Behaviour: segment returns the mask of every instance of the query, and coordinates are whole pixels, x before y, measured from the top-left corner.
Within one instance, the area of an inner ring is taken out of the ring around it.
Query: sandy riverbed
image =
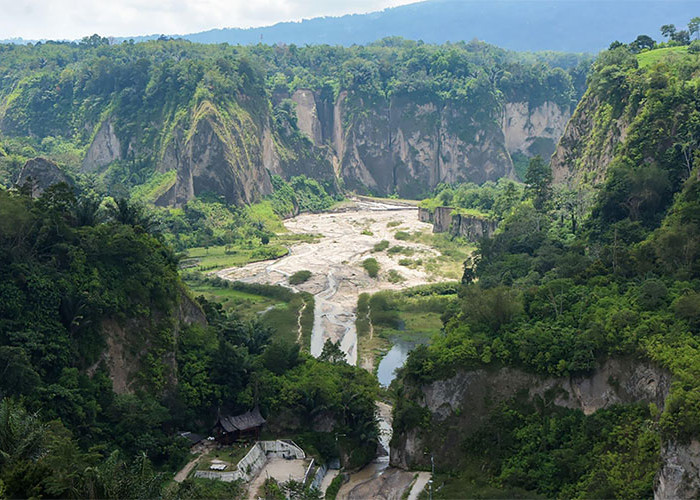
[[[350,363],[357,364],[357,336],[355,328],[355,315],[358,296],[363,292],[374,292],[386,289],[402,289],[432,282],[434,278],[421,268],[411,269],[399,265],[398,261],[405,256],[398,254],[392,256],[384,252],[372,253],[373,246],[383,240],[388,240],[390,246],[399,245],[413,248],[416,257],[428,257],[437,255],[436,251],[425,244],[395,239],[396,231],[431,231],[431,225],[419,221],[416,208],[356,200],[347,211],[337,213],[303,214],[285,221],[285,227],[293,234],[313,233],[321,236],[317,243],[301,243],[291,247],[289,255],[275,261],[259,262],[236,268],[225,269],[217,273],[222,278],[247,282],[273,284],[289,286],[288,277],[298,270],[310,270],[313,274],[309,281],[294,288],[315,294],[315,318],[310,352],[318,357],[326,340],[339,341]],[[362,261],[370,256],[376,258],[380,265],[379,277],[373,280],[361,266]],[[389,283],[388,274],[394,268],[406,279],[399,283]]]

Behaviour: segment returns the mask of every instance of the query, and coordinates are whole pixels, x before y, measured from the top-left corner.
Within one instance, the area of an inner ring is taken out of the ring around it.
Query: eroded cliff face
[[[56,163],[44,158],[39,157],[27,161],[20,171],[16,183],[18,186],[22,186],[29,182],[31,183],[31,196],[36,197],[40,196],[44,190],[53,185],[62,182],[72,184],[71,179],[60,169]]]
[[[608,167],[620,145],[624,143],[633,118],[624,113],[616,117],[611,104],[607,102],[601,102],[594,94],[589,92],[582,99],[568,123],[551,160],[551,164],[554,182],[575,187],[584,183],[594,186],[603,182]]]
[[[554,153],[557,143],[561,137],[571,116],[571,110],[567,107],[562,107],[552,102],[546,102],[539,106],[532,108],[528,102],[509,102],[504,105],[502,126],[506,147],[510,154],[517,152],[530,156],[539,154],[544,158],[548,158]]]
[[[515,397],[531,400],[538,398],[550,404],[583,411],[587,415],[616,404],[653,403],[662,412],[671,386],[671,374],[650,362],[629,358],[606,360],[591,376],[562,378],[547,377],[526,372],[515,368],[483,369],[459,372],[451,378],[434,382],[420,387],[405,386],[412,401],[429,411],[431,415],[430,430],[415,428],[401,435],[394,432],[391,450],[391,465],[402,468],[429,467],[430,456],[425,454],[426,449],[434,454],[436,462],[446,464],[459,462],[464,437],[478,430],[498,404]],[[700,496],[700,443],[693,441],[689,443],[665,442],[660,452],[661,466],[655,480],[655,499],[691,499]]]
[[[265,150],[265,135],[245,112],[222,114],[211,102],[205,101],[193,110],[190,127],[177,126],[158,164],[161,171],[175,169],[177,173],[176,184],[156,202],[162,205],[182,205],[194,197],[208,192],[223,196],[227,202],[240,205],[253,203],[272,191],[269,173],[264,163],[265,158],[274,163],[274,155]]]
[[[165,349],[155,337],[154,332],[153,321],[168,321],[176,344],[181,329],[186,325],[207,325],[206,317],[200,306],[191,299],[184,290],[179,291],[177,302],[170,321],[168,315],[156,314],[160,318],[149,318],[137,317],[119,321],[113,318],[107,318],[102,321],[101,328],[107,346],[97,363],[87,370],[91,376],[103,362],[109,374],[114,392],[118,394],[132,393],[139,389],[147,388],[162,391],[172,390],[177,384],[178,377],[175,345]],[[153,362],[161,362],[164,368],[165,386],[158,388],[148,387],[152,381],[139,378],[144,372],[143,361],[148,358]],[[168,327],[165,323],[157,325],[157,328]]]
[[[88,149],[80,170],[84,172],[92,172],[100,170],[115,161],[122,159],[122,146],[120,141],[115,132],[114,124],[111,118],[107,118],[100,125]]]
[[[440,103],[414,96],[394,96],[390,98],[370,98],[342,91],[332,105],[310,90],[298,90],[291,96],[296,104],[298,128],[317,146],[330,145],[332,160],[337,174],[348,188],[380,194],[396,193],[408,197],[423,196],[440,183],[473,182],[477,183],[515,176],[511,154],[518,152],[528,156],[538,154],[551,155],[570,115],[570,110],[549,102],[532,109],[527,102],[505,103],[502,117],[476,118],[473,110],[452,102]]]

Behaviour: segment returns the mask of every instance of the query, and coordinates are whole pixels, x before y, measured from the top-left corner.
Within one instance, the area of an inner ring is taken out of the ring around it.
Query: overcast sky
[[[95,33],[105,36],[122,36],[152,34],[185,34],[214,28],[233,27],[253,27],[269,25],[282,21],[300,20],[311,17],[363,13],[415,2],[417,0],[0,0],[0,39],[22,37],[26,39],[74,39]]]

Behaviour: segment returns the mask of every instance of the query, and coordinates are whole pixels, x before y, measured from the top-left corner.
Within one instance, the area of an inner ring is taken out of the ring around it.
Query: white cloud
[[[51,38],[56,39],[73,39],[96,33],[106,36],[123,36],[147,34],[185,34],[214,28],[233,27],[253,27],[320,16],[334,16],[352,13],[363,13],[415,2],[417,0],[0,0],[0,39],[16,37],[31,39]]]

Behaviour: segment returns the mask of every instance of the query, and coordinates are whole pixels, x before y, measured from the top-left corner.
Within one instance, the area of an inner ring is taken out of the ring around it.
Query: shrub
[[[383,240],[378,243],[374,245],[373,252],[380,252],[386,250],[389,246],[389,241],[387,240]]]
[[[372,258],[367,258],[362,262],[362,266],[367,272],[370,277],[375,278],[377,277],[379,269],[379,265],[376,259]]]
[[[405,278],[396,270],[391,270],[389,271],[388,276],[388,280],[392,283],[397,283],[405,281]]]
[[[296,272],[289,277],[289,283],[292,285],[296,285],[301,284],[307,281],[311,278],[312,274],[309,270],[301,270]]]
[[[409,232],[403,231],[397,231],[395,234],[395,238],[398,240],[404,241],[409,240],[411,236]]]

